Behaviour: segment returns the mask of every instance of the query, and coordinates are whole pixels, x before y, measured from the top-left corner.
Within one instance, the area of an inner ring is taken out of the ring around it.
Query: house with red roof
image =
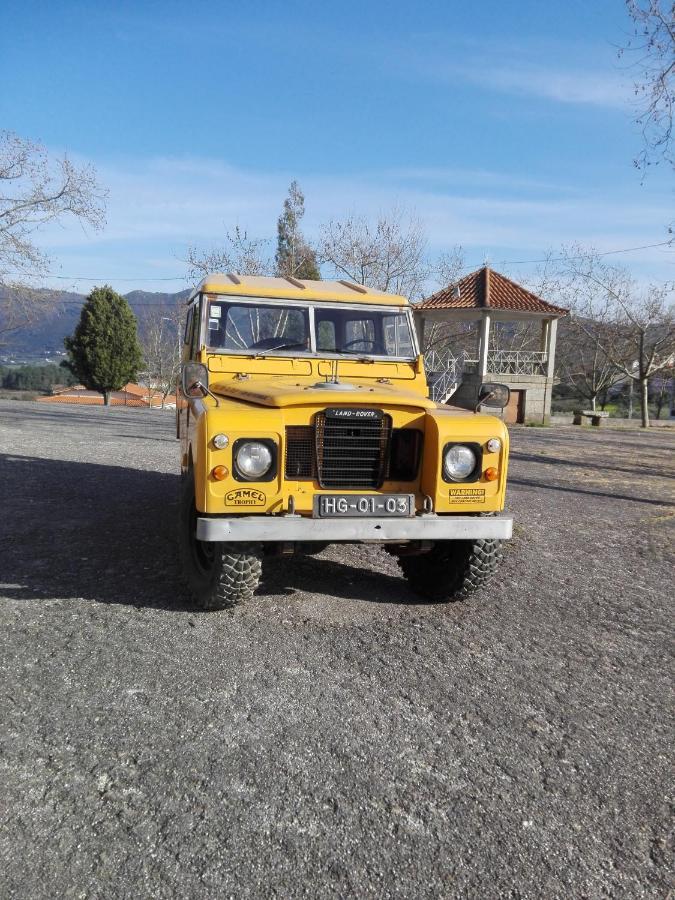
[[[154,408],[162,407],[167,408],[175,407],[176,399],[174,394],[167,395],[162,404],[162,392],[133,383],[129,383],[117,391],[112,391],[110,395],[110,405],[119,406]],[[76,385],[66,388],[55,388],[51,395],[38,398],[38,402],[56,404],[92,405],[103,405],[103,395],[95,391],[89,390],[82,385]]]
[[[432,386],[432,396],[440,402],[447,402],[454,398],[455,403],[468,405],[478,394],[480,384],[489,381],[505,383],[511,390],[511,400],[503,415],[507,423],[545,423],[549,420],[554,373],[557,321],[569,311],[549,303],[500,273],[484,266],[415,305],[414,310],[420,344],[425,350],[425,362]],[[444,330],[436,326],[473,322],[478,327],[466,329],[468,345],[460,353],[443,346]],[[519,325],[528,324],[530,337],[527,346],[499,346],[499,337],[510,332],[503,323],[511,323],[511,335]],[[537,349],[532,348],[531,332],[534,326],[537,333]]]

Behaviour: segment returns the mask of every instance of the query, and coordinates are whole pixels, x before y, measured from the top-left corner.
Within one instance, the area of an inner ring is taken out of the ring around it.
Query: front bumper
[[[196,538],[201,541],[234,542],[238,541],[325,542],[348,542],[369,541],[382,542],[416,540],[453,540],[494,539],[505,540],[512,537],[513,517],[498,516],[422,515],[410,518],[314,518],[287,515],[283,516],[245,516],[229,518],[197,518]]]

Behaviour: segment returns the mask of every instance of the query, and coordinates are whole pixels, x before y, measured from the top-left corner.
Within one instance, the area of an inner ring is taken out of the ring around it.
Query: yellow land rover
[[[504,508],[509,436],[501,419],[431,401],[410,305],[405,298],[380,292],[346,281],[313,281],[228,274],[208,276],[191,294],[188,304],[177,420],[182,472],[180,543],[183,572],[194,602],[201,609],[225,608],[251,596],[259,584],[263,555],[321,551],[328,543],[379,542],[398,558],[403,573],[415,591],[435,601],[459,600],[485,583],[499,563],[501,540],[511,537],[512,518],[496,514]],[[484,384],[473,407],[502,407],[508,401],[508,387]]]

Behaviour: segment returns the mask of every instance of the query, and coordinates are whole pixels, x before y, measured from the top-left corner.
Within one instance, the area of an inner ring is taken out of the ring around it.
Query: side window
[[[193,306],[192,323],[190,338],[190,358],[194,360],[196,358],[199,348],[201,309],[202,302],[201,299]]]
[[[183,344],[191,344],[191,332],[193,320],[194,312],[194,306],[191,306],[188,311],[186,318],[183,340]]]
[[[317,350],[327,352],[333,352],[336,348],[336,333],[334,320],[326,319],[320,319],[317,324]]]

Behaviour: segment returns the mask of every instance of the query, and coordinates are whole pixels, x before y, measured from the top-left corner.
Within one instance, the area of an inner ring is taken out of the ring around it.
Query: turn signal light
[[[492,481],[497,480],[498,476],[498,469],[495,467],[488,467],[485,471],[484,475],[487,481]]]
[[[229,475],[229,469],[225,466],[219,465],[214,467],[211,474],[214,479],[220,481],[225,480]]]

